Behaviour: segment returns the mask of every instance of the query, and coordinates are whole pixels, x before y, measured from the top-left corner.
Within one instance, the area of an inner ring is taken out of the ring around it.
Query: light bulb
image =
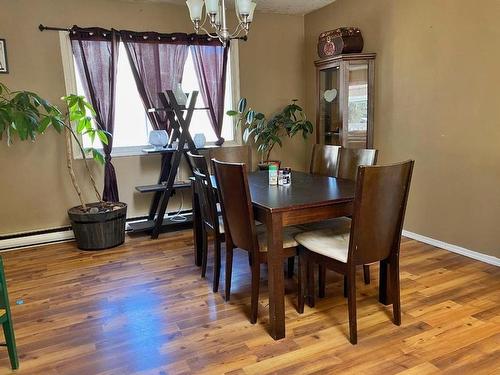
[[[207,13],[212,14],[214,14],[218,12],[219,8],[219,1],[217,0],[206,0],[205,3]]]
[[[252,22],[253,21],[254,13],[255,9],[257,4],[255,2],[251,2],[250,12],[247,19],[248,22]]]
[[[238,0],[238,10],[240,15],[249,15],[251,10],[251,4],[252,4],[251,0]]]
[[[203,0],[187,0],[186,3],[190,13],[190,17],[193,22],[201,20],[202,13],[204,2]]]

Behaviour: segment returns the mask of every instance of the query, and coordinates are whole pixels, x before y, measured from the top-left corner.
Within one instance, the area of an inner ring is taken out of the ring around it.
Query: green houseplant
[[[124,241],[126,204],[118,202],[103,202],[88,162],[87,154],[100,165],[104,165],[104,157],[95,147],[84,148],[78,135],[88,135],[93,143],[97,137],[103,144],[107,144],[109,133],[100,129],[94,119],[95,111],[83,96],[69,95],[62,98],[68,110],[65,115],[56,107],[35,93],[28,91],[10,91],[4,84],[0,83],[0,140],[5,138],[9,147],[17,137],[21,141],[35,141],[38,135],[44,134],[49,127],[53,127],[58,133],[64,133],[66,142],[66,157],[67,167],[73,186],[81,204],[68,210],[68,212],[79,248],[86,249],[102,249],[118,245]],[[82,156],[88,178],[98,202],[89,203],[85,202],[73,165],[72,139],[77,144]],[[117,217],[123,219],[123,224],[115,222]],[[103,231],[103,226],[108,228]],[[112,229],[113,233],[108,231]]]
[[[227,112],[228,116],[237,117],[236,127],[243,127],[243,140],[246,144],[252,138],[257,146],[257,150],[261,155],[260,169],[267,169],[271,162],[270,158],[271,152],[277,144],[282,148],[282,138],[286,136],[291,138],[300,132],[305,140],[313,131],[313,125],[307,118],[303,110],[297,103],[296,99],[286,106],[279,112],[275,114],[269,119],[262,113],[255,110],[247,106],[247,98],[242,98],[239,102],[237,110],[232,110]]]

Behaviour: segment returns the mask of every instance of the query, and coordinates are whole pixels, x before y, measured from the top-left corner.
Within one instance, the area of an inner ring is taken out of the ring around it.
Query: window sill
[[[132,157],[139,156],[146,156],[151,155],[142,150],[146,148],[151,148],[151,145],[145,145],[143,146],[119,147],[113,148],[111,155],[112,158]],[[238,146],[242,144],[237,141],[234,140],[230,141],[226,141],[222,147]],[[74,157],[75,160],[83,159],[81,153],[77,153]],[[213,142],[208,142],[206,146],[213,146],[216,144]],[[102,148],[95,148],[102,153]],[[91,157],[90,154],[86,156]]]

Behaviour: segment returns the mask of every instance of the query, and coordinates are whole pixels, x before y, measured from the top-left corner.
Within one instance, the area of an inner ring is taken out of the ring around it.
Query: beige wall
[[[305,82],[303,78],[304,64],[304,18],[300,16],[282,16],[267,14],[257,14],[248,41],[240,46],[240,82],[242,91],[241,95],[247,98],[249,104],[255,109],[268,115],[280,110],[293,99],[298,99],[300,104],[305,102]],[[271,155],[271,159],[282,160],[282,164],[295,169],[305,169],[305,155],[308,145],[299,135],[292,139],[284,138],[282,150],[277,146]],[[260,161],[258,155],[254,153],[254,162]],[[314,111],[310,111],[309,118],[314,119]]]
[[[314,108],[315,83],[313,62],[317,57],[315,48],[318,34],[323,31],[343,26],[356,26],[361,28],[365,41],[365,51],[377,53],[375,120],[375,145],[380,151],[380,162],[385,163],[414,158],[416,163],[405,226],[410,231],[473,250],[500,257],[500,233],[498,226],[500,215],[500,124],[499,116],[500,52],[497,46],[500,35],[500,2],[496,0],[467,1],[463,0],[337,0],[334,4],[305,16],[306,51],[305,72],[307,107],[311,114]]]
[[[27,89],[37,92],[54,103],[58,103],[65,90],[58,35],[54,32],[39,32],[37,26],[41,23],[52,26],[92,26],[113,27],[118,29],[151,30],[162,32],[192,32],[192,27],[185,7],[154,3],[139,3],[111,0],[0,0],[0,37],[7,40],[10,74],[0,76],[0,81],[13,89]],[[65,168],[64,139],[49,131],[34,144],[17,142],[9,149],[3,141],[0,145],[0,235],[58,227],[67,225],[66,209],[78,203]],[[300,76],[303,70],[302,55],[304,38],[303,17],[296,16],[260,15],[256,17],[250,39],[247,43],[240,43],[241,79],[241,95],[246,96],[261,111],[273,111],[286,104],[289,99],[297,97],[303,99],[304,83]],[[129,218],[147,214],[149,197],[134,193],[134,186],[156,182],[160,158],[148,156],[115,158],[114,162],[119,182],[120,198],[129,204]],[[284,162],[295,167],[300,166],[302,159],[283,155]],[[79,174],[83,176],[80,161],[76,161]],[[170,208],[177,209],[180,203],[174,200]],[[97,168],[97,180],[102,181],[101,171]],[[86,195],[89,200],[94,199],[87,188]],[[190,195],[185,193],[185,199],[189,202]]]

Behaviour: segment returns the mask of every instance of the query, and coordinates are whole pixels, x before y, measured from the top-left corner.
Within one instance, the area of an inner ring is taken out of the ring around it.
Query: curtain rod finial
[[[40,31],[44,31],[45,30],[45,26],[42,24],[41,23],[38,27],[38,28]]]

